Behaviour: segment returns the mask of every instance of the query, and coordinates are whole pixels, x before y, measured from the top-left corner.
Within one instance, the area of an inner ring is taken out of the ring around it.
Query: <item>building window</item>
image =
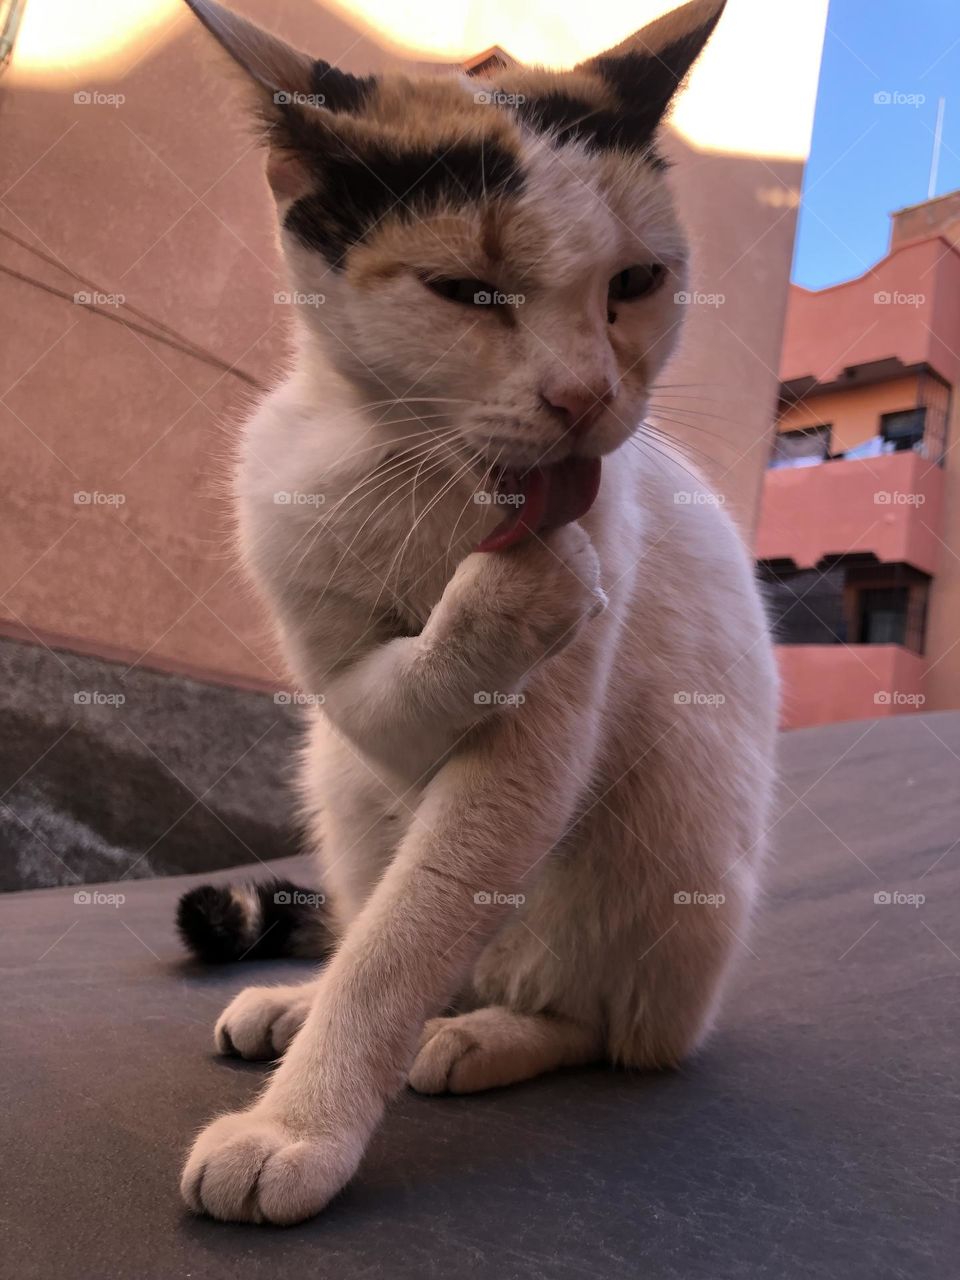
[[[775,435],[770,463],[771,468],[777,468],[815,465],[829,458],[832,428],[830,424],[823,424],[800,429],[781,431]]]
[[[908,565],[869,563],[858,557],[846,557],[820,569],[803,570],[766,563],[759,567],[775,642],[786,645],[831,644],[896,644],[921,654],[924,650],[929,577]]]
[[[926,413],[926,407],[919,407],[907,410],[882,414],[880,421],[882,440],[893,445],[894,451],[913,450],[924,438]]]
[[[905,644],[908,606],[908,589],[904,587],[868,589],[859,591],[857,601],[857,642],[863,644]]]

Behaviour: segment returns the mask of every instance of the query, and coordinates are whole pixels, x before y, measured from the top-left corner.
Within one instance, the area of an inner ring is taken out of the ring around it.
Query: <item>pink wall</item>
[[[844,368],[897,356],[905,366],[927,362],[952,386],[960,379],[960,252],[939,237],[899,247],[863,275],[834,287],[814,292],[795,286],[791,288],[780,368],[783,382],[810,376],[828,383],[842,375]]]
[[[944,471],[913,452],[904,452],[865,460],[834,461],[811,467],[771,470],[766,476],[755,548],[757,558],[763,560],[789,559],[799,568],[814,568],[825,556],[870,551],[883,563],[907,563],[929,574],[935,574],[942,558],[941,530]]]
[[[818,724],[898,715],[920,710],[925,706],[924,681],[927,660],[896,645],[781,645],[776,648],[783,688],[782,709],[782,728],[800,728]]]

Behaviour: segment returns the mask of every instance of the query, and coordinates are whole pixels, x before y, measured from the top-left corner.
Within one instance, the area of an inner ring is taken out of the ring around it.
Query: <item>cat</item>
[[[657,143],[658,124],[719,19],[725,0],[694,0],[569,72],[500,67],[487,75],[353,76],[300,53],[209,0],[187,2],[240,69],[260,121],[295,315],[296,361],[245,426],[234,483],[241,556],[271,612],[309,718],[299,789],[324,893],[283,885],[199,890],[181,905],[181,927],[197,950],[213,958],[282,951],[328,957],[315,982],[242,991],[215,1027],[220,1052],[281,1061],[252,1107],[214,1120],[197,1137],[181,1178],[187,1206],[220,1219],[291,1224],[320,1211],[354,1174],[387,1104],[407,1083],[422,1093],[465,1093],[518,1082],[562,1066],[602,1062],[652,1069],[676,1065],[704,1042],[757,895],[773,784],[778,692],[772,650],[747,551],[719,501],[678,452],[652,447],[643,418],[681,324],[688,252]]]

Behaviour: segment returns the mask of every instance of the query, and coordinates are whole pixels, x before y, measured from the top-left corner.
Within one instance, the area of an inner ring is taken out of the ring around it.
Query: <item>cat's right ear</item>
[[[324,135],[335,136],[332,115],[340,111],[353,114],[361,110],[365,99],[375,83],[373,77],[357,78],[301,51],[213,0],[185,0],[188,6],[236,65],[244,72],[255,93],[254,104],[257,115],[266,127],[267,176],[277,201],[295,199],[309,190],[315,180],[313,173]]]

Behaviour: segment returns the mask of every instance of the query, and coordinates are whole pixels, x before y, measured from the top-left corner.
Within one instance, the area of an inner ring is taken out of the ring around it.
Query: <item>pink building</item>
[[[816,293],[795,286],[791,291],[782,356],[779,416],[770,464],[765,476],[756,547],[761,574],[768,583],[785,687],[784,722],[787,727],[960,706],[960,457],[957,453],[956,395],[960,363],[960,191],[894,213],[889,254],[862,276]]]

